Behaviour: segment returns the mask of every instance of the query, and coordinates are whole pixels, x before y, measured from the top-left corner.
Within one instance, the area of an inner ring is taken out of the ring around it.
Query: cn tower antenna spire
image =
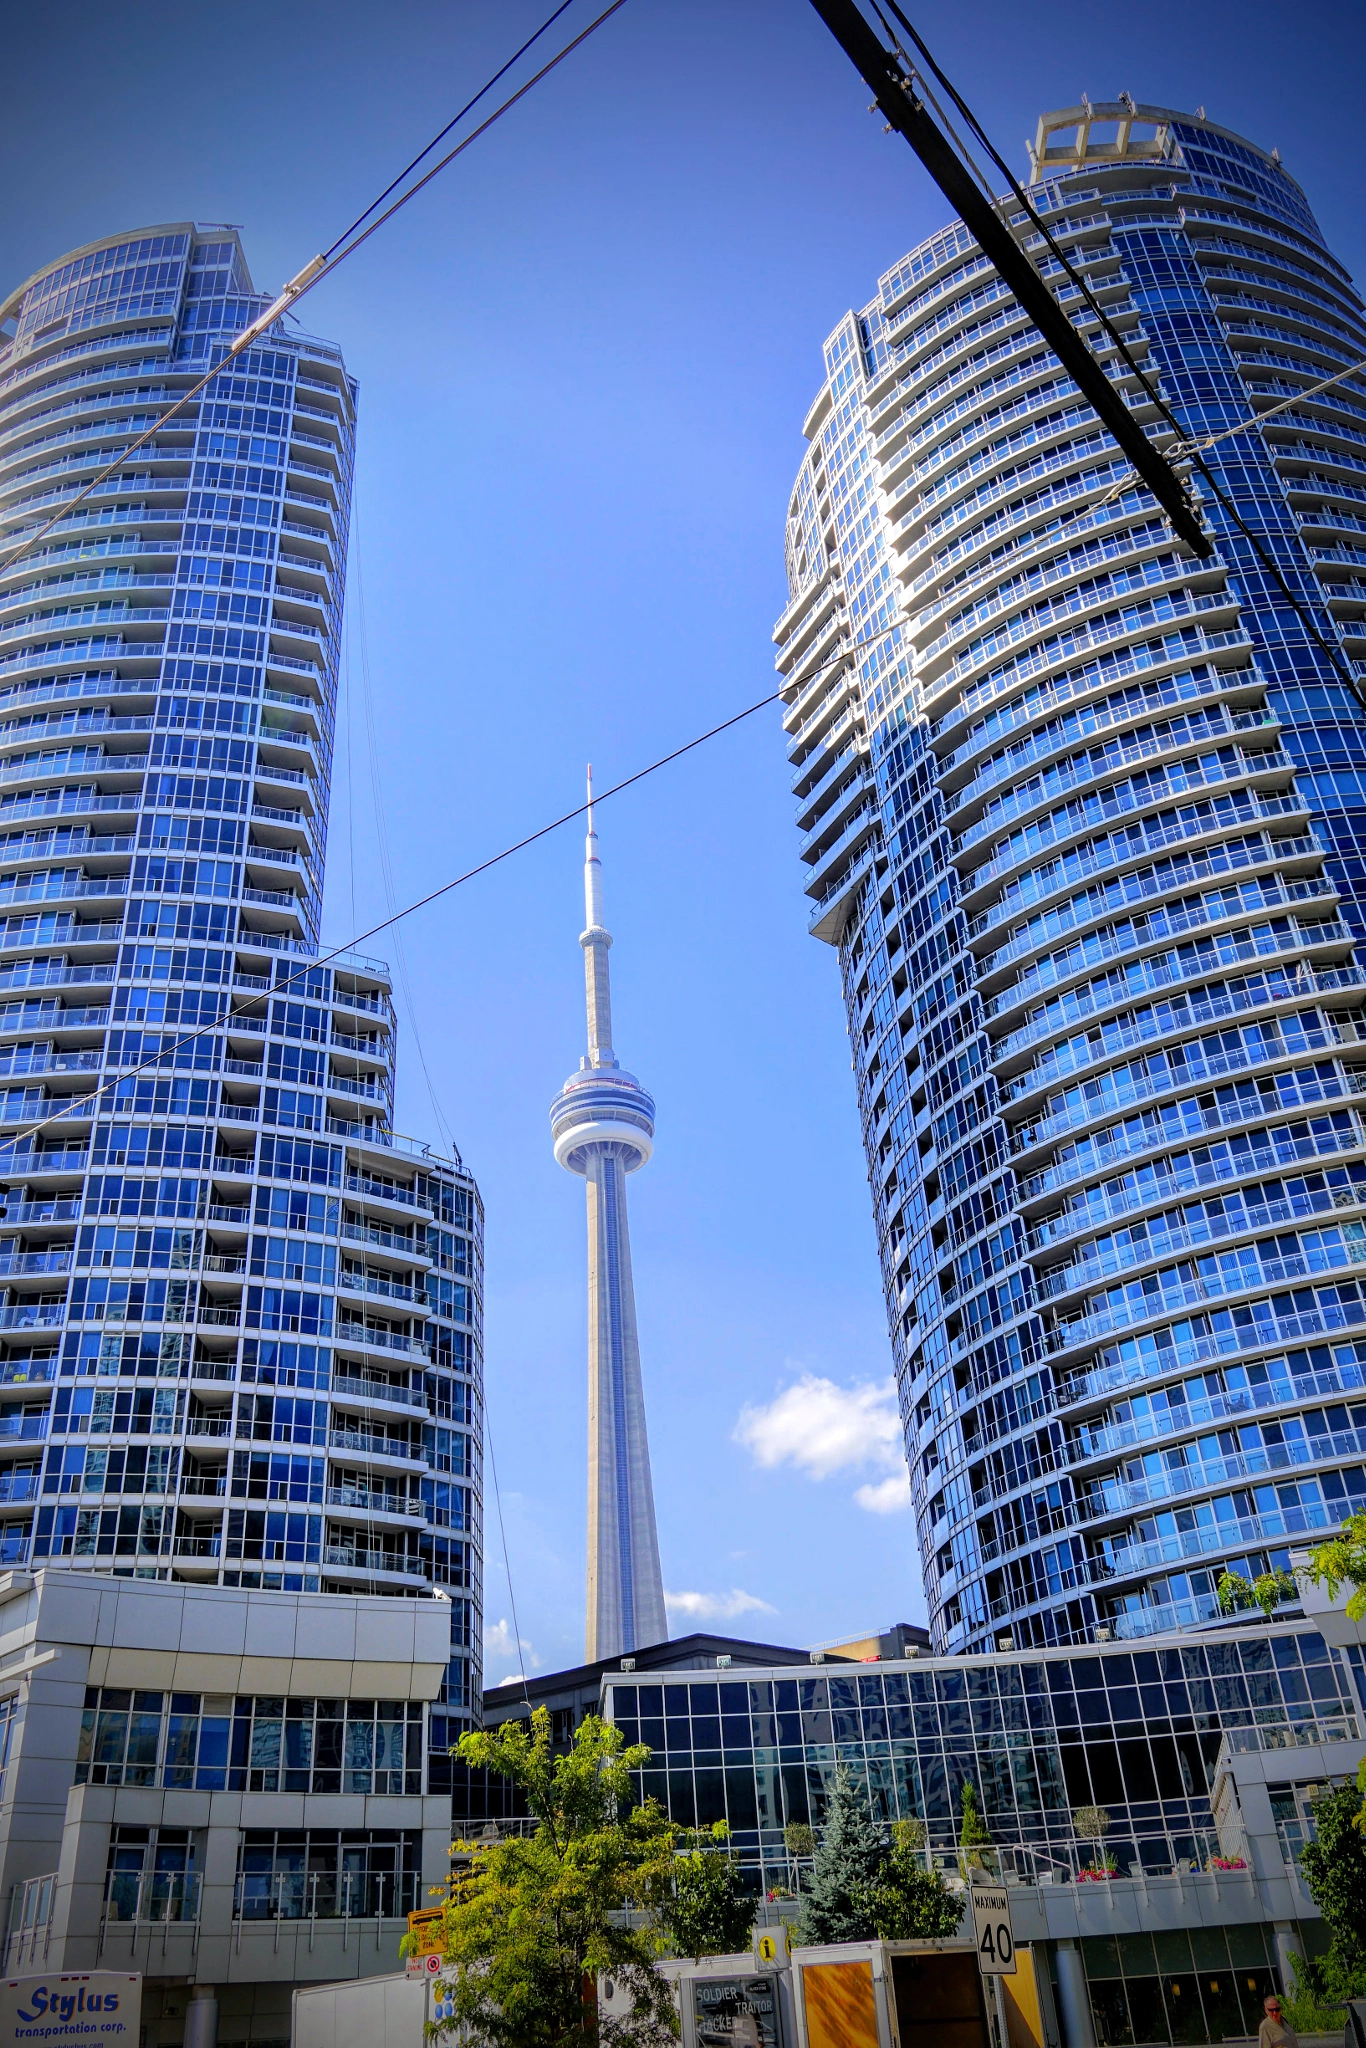
[[[625,1177],[649,1161],[653,1145],[654,1102],[633,1076],[620,1069],[613,1048],[608,954],[613,941],[603,922],[602,873],[592,807],[592,765],[588,767],[584,878],[586,926],[579,938],[584,954],[587,1015],[587,1054],[550,1109],[556,1161],[585,1179],[588,1211],[589,1392],[587,1662],[616,1657],[668,1638],[658,1549],[627,1222]]]
[[[588,1068],[615,1068],[617,1064],[612,1047],[610,980],[608,953],[613,940],[603,924],[602,870],[592,812],[592,764],[587,765],[587,820],[584,876],[586,927],[579,940],[584,950],[587,1011],[587,1052],[583,1065]]]

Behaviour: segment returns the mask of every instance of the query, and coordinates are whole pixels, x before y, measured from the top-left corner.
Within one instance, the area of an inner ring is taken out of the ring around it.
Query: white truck
[[[429,2016],[429,1985],[400,1972],[295,1989],[292,2000],[291,2048],[425,2048],[424,2024]]]

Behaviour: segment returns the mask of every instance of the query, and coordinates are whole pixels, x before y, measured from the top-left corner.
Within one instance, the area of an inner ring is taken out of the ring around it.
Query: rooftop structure
[[[556,1162],[585,1178],[588,1216],[588,1369],[589,1418],[586,1660],[590,1663],[664,1641],[668,1635],[653,1500],[626,1207],[625,1176],[647,1163],[653,1150],[654,1102],[636,1079],[619,1067],[613,1047],[608,953],[613,940],[603,924],[601,866],[593,822],[590,768],[585,865],[586,927],[580,938],[585,960],[588,1051],[550,1108]]]
[[[961,223],[951,223],[887,270],[874,297],[831,334],[786,528],[791,601],[775,630],[812,933],[838,949],[931,1628],[937,1651],[1143,1638],[1218,1622],[1221,1574],[1255,1578],[1366,1499],[1366,972],[1366,734],[1356,682],[1366,674],[1361,456],[1366,380],[1314,387],[1366,355],[1366,311],[1280,158],[1205,119],[1124,99],[1044,115],[1034,150],[1033,202],[1125,342],[1124,354],[1012,201],[1000,201],[1139,421],[1161,435],[1155,388],[1193,439],[1266,419],[1205,457],[1290,583],[1299,611],[1216,499],[1202,500],[1215,555],[1201,562],[1181,544]]]

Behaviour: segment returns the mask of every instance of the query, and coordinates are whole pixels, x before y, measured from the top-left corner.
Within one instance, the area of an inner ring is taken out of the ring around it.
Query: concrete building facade
[[[291,1986],[392,1971],[405,1918],[448,1873],[450,1796],[425,1789],[431,1710],[445,1683],[450,1629],[448,1600],[288,1593],[133,1580],[50,1566],[0,1577],[0,1876],[11,1903],[2,1965],[9,1976],[111,1968],[142,1974],[146,2048],[237,2043],[287,2048]]]
[[[939,1651],[1148,1637],[1214,1620],[1223,1571],[1255,1577],[1366,1498],[1366,1125],[1362,1124],[1366,743],[1358,685],[1366,671],[1366,379],[1315,388],[1366,356],[1366,312],[1280,157],[1204,118],[1122,100],[1044,116],[1033,151],[1031,199],[1120,338],[1102,322],[1013,199],[999,204],[1146,431],[1165,441],[1156,392],[1192,439],[1219,436],[1205,457],[1262,551],[1196,477],[1213,556],[1200,561],[1181,544],[961,224],[951,223],[885,272],[876,296],[832,333],[787,523],[790,604],[776,630],[813,934],[838,948],[931,1629]]]

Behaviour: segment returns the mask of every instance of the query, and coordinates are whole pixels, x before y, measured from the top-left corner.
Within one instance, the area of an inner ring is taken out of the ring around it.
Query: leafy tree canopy
[[[733,1954],[749,1948],[757,1900],[744,1892],[739,1867],[724,1849],[729,1829],[720,1821],[709,1831],[684,1834],[681,1854],[671,1848],[647,1874],[643,1892],[674,1952],[695,1959],[714,1954]]]
[[[1348,1618],[1357,1621],[1366,1620],[1366,1512],[1351,1515],[1343,1524],[1339,1535],[1311,1548],[1303,1576],[1324,1586],[1330,1599],[1335,1599],[1339,1588],[1345,1583],[1353,1588],[1346,1604]]]
[[[466,2030],[465,2039],[479,2048],[662,2048],[677,2037],[677,2022],[668,1988],[653,1966],[656,1940],[648,1928],[628,1923],[672,1852],[677,1830],[654,1801],[635,1805],[631,1776],[649,1757],[645,1745],[624,1746],[620,1731],[594,1716],[581,1723],[569,1754],[553,1755],[548,1711],[537,1709],[529,1731],[518,1722],[461,1737],[457,1751],[464,1763],[509,1777],[520,1787],[535,1823],[532,1835],[472,1849],[468,1871],[453,1884],[443,1909],[439,1944],[453,1973],[453,2015],[438,2032]],[[592,1991],[598,1972],[608,1972],[635,1995],[630,2016],[597,2020]]]
[[[1276,1607],[1285,1601],[1298,1598],[1298,1584],[1292,1573],[1279,1568],[1267,1571],[1250,1582],[1242,1574],[1226,1571],[1221,1575],[1216,1589],[1221,1611],[1229,1615],[1256,1604],[1269,1620]]]
[[[1303,1848],[1299,1863],[1311,1896],[1319,1908],[1331,1938],[1329,1953],[1311,1968],[1311,1989],[1331,1997],[1366,1996],[1366,1798],[1366,1764],[1363,1760],[1356,1786],[1344,1785],[1330,1789],[1312,1803],[1316,1839]]]
[[[872,1920],[874,1932],[883,1939],[949,1938],[958,1932],[964,1904],[964,1894],[951,1891],[941,1871],[927,1871],[912,1847],[896,1846],[888,1858],[872,1891]]]

